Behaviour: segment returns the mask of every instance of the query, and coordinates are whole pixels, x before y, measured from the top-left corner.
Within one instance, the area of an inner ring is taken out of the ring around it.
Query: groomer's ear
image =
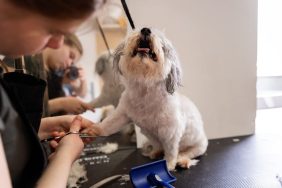
[[[123,41],[116,49],[114,53],[113,61],[113,65],[115,72],[117,72],[121,74],[122,76],[122,73],[119,67],[119,65],[120,57],[124,54],[123,50],[124,51],[125,44]]]

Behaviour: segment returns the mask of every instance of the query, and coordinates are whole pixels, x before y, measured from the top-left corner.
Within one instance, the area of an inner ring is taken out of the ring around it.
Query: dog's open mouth
[[[157,57],[156,53],[152,50],[152,45],[153,45],[151,41],[149,40],[151,39],[149,39],[145,37],[144,39],[140,38],[140,40],[138,40],[136,47],[133,52],[132,55],[133,58],[134,56],[138,55],[143,58],[144,57],[148,57],[154,61],[158,62],[157,61]]]

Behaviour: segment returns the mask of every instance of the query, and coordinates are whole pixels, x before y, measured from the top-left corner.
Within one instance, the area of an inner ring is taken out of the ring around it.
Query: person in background
[[[76,66],[72,66],[68,69],[66,71],[63,81],[63,88],[67,96],[77,96],[82,98],[86,97],[87,93],[87,89],[86,74],[84,69],[81,65],[77,64]]]
[[[77,66],[77,63],[81,57],[83,53],[83,49],[81,44],[78,38],[73,34],[69,34],[65,36],[63,45],[58,49],[46,48],[42,54],[43,60],[47,74],[48,98],[49,98],[48,107],[48,113],[51,115],[76,114],[82,113],[87,110],[92,110],[91,106],[84,102],[78,98],[73,96],[67,96],[63,88],[63,84],[68,84],[70,87],[75,89],[76,93],[86,95],[87,89],[87,84],[84,72],[82,68]]]
[[[87,83],[84,70],[78,63],[83,53],[83,49],[79,40],[75,34],[67,34],[64,38],[64,44],[58,49],[47,48],[40,54],[24,57],[25,71],[26,73],[47,81],[47,87],[44,100],[44,117],[68,114],[80,114],[88,110],[93,110],[93,108],[75,96],[84,97],[87,92]],[[14,63],[15,65],[15,59],[6,57],[0,65],[4,72],[14,72],[15,70]]]
[[[78,134],[70,134],[64,137],[59,141],[52,140],[50,144],[55,150],[49,158],[49,162],[46,167],[47,157],[39,140],[47,137],[65,134],[67,132],[76,133],[93,124],[79,116],[64,116],[45,118],[41,121],[40,127],[37,134],[28,123],[18,107],[16,100],[1,79],[0,82],[0,166],[1,187],[9,188],[12,187],[32,187],[47,188],[51,187],[62,188],[66,186],[69,171],[72,164],[76,158],[78,158],[83,148],[83,142]],[[81,1],[75,0],[0,0],[0,54],[6,56],[17,57],[24,55],[30,55],[41,52],[46,47],[57,49],[63,44],[64,35],[74,32],[80,25],[104,4],[104,0],[85,0]]]

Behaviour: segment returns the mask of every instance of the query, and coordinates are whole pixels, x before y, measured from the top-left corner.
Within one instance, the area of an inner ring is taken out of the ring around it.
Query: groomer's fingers
[[[70,132],[77,132],[78,133],[80,131],[82,122],[82,117],[80,116],[76,116],[73,120],[70,127]]]
[[[84,111],[89,110],[93,111],[94,113],[95,111],[95,110],[91,104],[86,103],[82,103],[81,105],[84,110]]]
[[[54,141],[50,141],[50,143],[49,143],[52,148],[54,149],[58,146],[58,142],[57,142],[53,140]]]

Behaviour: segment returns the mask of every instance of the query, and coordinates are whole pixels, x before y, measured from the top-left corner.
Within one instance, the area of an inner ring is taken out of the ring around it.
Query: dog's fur
[[[143,32],[134,32],[122,43],[117,47],[114,57],[114,63],[116,70],[120,73],[122,82],[125,87],[125,91],[123,92],[118,105],[115,111],[101,123],[96,126],[96,132],[104,136],[112,134],[120,130],[120,128],[131,120],[139,126],[142,132],[148,137],[151,147],[145,148],[144,154],[153,159],[160,156],[164,152],[164,157],[167,161],[168,169],[173,170],[177,165],[184,168],[189,168],[191,159],[203,154],[207,150],[208,141],[203,128],[203,124],[200,113],[196,107],[189,99],[175,91],[180,84],[181,72],[180,64],[174,48],[161,32],[155,30],[151,30],[148,35],[144,35]]]

